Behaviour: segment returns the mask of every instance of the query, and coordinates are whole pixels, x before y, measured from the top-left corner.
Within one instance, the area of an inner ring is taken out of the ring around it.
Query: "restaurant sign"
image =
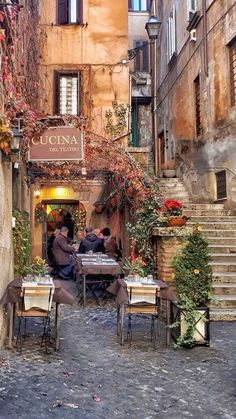
[[[29,161],[58,161],[79,160],[83,160],[83,134],[79,128],[71,127],[62,126],[58,127],[52,127],[47,129],[39,135],[35,136],[30,139],[28,158]]]

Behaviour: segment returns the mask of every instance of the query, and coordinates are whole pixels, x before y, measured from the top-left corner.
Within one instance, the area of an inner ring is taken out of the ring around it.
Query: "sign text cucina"
[[[81,131],[77,128],[69,127],[56,127],[46,129],[40,136],[36,136],[31,139],[29,147],[29,155],[28,157],[29,161],[52,161],[61,160],[65,161],[70,160],[83,160],[83,140]]]

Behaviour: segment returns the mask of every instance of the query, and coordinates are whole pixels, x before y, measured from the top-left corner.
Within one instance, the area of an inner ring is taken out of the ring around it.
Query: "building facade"
[[[223,199],[228,207],[234,206],[236,201],[235,189],[235,175],[236,171],[235,158],[236,151],[235,146],[236,127],[235,123],[236,111],[236,69],[235,65],[236,47],[236,6],[233,0],[225,2],[212,0],[169,0],[165,1],[159,0],[157,4],[157,14],[162,21],[162,25],[158,43],[157,78],[157,105],[155,110],[158,130],[155,140],[156,154],[156,172],[161,173],[163,169],[176,167],[178,176],[182,177],[193,199],[205,201],[215,201]]]
[[[131,108],[131,132],[129,140],[129,150],[143,165],[144,169],[149,169],[152,161],[151,157],[152,145],[152,120],[151,116],[152,96],[151,65],[151,46],[145,29],[145,25],[149,17],[151,4],[149,0],[140,1],[132,0],[129,3],[128,27],[129,47],[131,60],[129,65],[130,69]]]
[[[86,127],[86,136],[93,145],[104,137],[115,141],[123,146],[127,146],[129,128],[128,119],[128,106],[130,101],[129,80],[129,67],[121,62],[127,56],[128,46],[128,6],[126,0],[122,0],[111,5],[109,0],[76,0],[72,1],[48,0],[39,0],[38,5],[38,19],[37,30],[40,36],[38,104],[39,110],[47,115],[52,122],[59,117],[67,126],[75,118]],[[78,166],[78,171],[71,176],[70,170],[62,168],[60,161],[55,160],[50,164],[53,169],[48,176],[44,173],[38,174],[32,162],[31,209],[31,227],[33,232],[33,254],[46,256],[47,242],[57,223],[66,217],[70,218],[71,237],[75,232],[74,218],[76,213],[81,221],[80,228],[96,221],[94,227],[102,228],[110,224],[113,234],[118,235],[122,234],[119,221],[114,221],[114,215],[106,217],[104,213],[99,216],[95,217],[93,203],[97,200],[107,196],[107,178],[103,176],[96,158],[90,166],[85,155],[82,162],[83,169]],[[39,212],[43,208],[46,214],[44,221],[35,218],[35,211]],[[115,109],[116,105],[119,115],[115,117]],[[122,112],[125,108],[125,116],[122,120]]]

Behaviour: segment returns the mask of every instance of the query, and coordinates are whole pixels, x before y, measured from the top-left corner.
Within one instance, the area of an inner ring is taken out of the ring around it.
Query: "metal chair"
[[[120,344],[123,346],[124,344],[124,323],[125,315],[128,314],[128,320],[127,341],[129,337],[132,340],[132,326],[131,319],[132,315],[151,315],[151,339],[154,343],[154,347],[156,348],[156,344],[159,332],[159,326],[158,322],[159,314],[159,296],[160,290],[158,286],[149,286],[133,285],[127,287],[128,293],[128,301],[120,306],[118,307],[117,316],[117,333],[119,337]]]
[[[22,301],[19,306],[15,311],[15,315],[17,316],[19,321],[18,325],[18,329],[16,345],[20,344],[20,351],[22,351],[22,338],[21,327],[22,319],[25,319],[24,326],[24,337],[26,334],[26,320],[31,317],[33,318],[38,317],[43,319],[43,332],[41,342],[41,347],[45,342],[45,348],[46,354],[48,351],[48,346],[50,342],[50,316],[52,301],[54,290],[54,286],[48,285],[27,285],[23,284],[21,289],[21,293]]]

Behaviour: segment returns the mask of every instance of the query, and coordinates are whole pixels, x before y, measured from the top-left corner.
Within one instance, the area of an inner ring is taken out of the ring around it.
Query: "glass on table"
[[[151,274],[147,276],[147,283],[153,283],[153,274],[152,276]]]
[[[131,274],[130,273],[127,277],[127,281],[129,282],[133,282],[133,275]]]

